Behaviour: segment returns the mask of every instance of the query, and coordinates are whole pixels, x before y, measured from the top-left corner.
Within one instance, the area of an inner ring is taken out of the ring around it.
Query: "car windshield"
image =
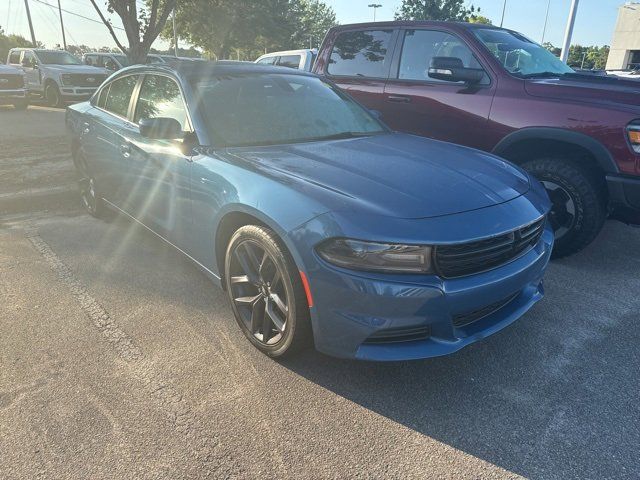
[[[478,29],[475,33],[480,40],[498,60],[509,73],[522,78],[543,77],[556,77],[575,71],[542,46],[517,33],[505,30],[485,29]]]
[[[386,132],[386,128],[368,111],[327,83],[315,77],[281,74],[225,74],[204,79],[198,78],[192,82],[214,144],[221,147],[271,145],[295,143],[373,135]]]
[[[124,55],[113,55],[113,56],[122,67],[125,67],[130,65],[128,58]]]
[[[36,54],[38,58],[42,64],[67,65],[81,65],[82,63],[80,59],[64,51],[37,51]]]

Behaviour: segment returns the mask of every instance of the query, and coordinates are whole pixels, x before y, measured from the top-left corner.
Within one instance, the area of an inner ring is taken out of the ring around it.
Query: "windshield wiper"
[[[562,73],[547,71],[543,71],[545,72],[538,72],[527,74],[520,74],[521,78],[529,79],[534,78],[559,78],[563,77],[566,73]]]

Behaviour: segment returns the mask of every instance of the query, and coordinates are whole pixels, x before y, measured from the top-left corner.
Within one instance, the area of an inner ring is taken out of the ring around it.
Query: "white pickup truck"
[[[14,105],[15,108],[21,110],[26,108],[28,104],[26,96],[26,91],[24,83],[24,75],[21,70],[7,65],[0,64],[0,105]]]
[[[87,100],[111,73],[106,69],[82,64],[81,60],[65,51],[24,48],[14,48],[9,51],[7,64],[20,69],[24,72],[27,94],[29,98],[44,98],[49,106],[60,107],[67,102],[77,102]]]

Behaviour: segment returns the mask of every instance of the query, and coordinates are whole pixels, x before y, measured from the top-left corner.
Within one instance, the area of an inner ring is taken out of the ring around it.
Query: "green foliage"
[[[492,21],[488,18],[481,15],[471,14],[468,20],[471,23],[475,23],[489,25],[493,25]]]
[[[569,50],[568,65],[574,68],[594,69],[597,70],[605,69],[609,53],[610,47],[606,45],[601,47],[595,46],[572,45]],[[556,47],[549,42],[544,42],[543,47],[560,57],[561,52],[560,48]]]
[[[421,20],[444,21],[469,21],[474,14],[481,11],[472,6],[468,8],[465,5],[465,0],[403,0],[401,6],[394,16],[398,20]]]
[[[176,19],[176,26],[179,37],[191,44],[203,49],[213,58],[253,59],[266,51],[300,48],[308,48],[309,44],[317,46],[324,36],[326,30],[337,23],[334,11],[320,0],[181,0],[178,4]],[[164,39],[172,40],[172,26],[167,24],[162,34]]]
[[[11,48],[22,47],[32,47],[31,41],[19,35],[12,34],[10,35],[5,35],[4,30],[0,26],[0,60],[3,64],[6,61],[8,53]],[[42,47],[42,44],[37,45]]]

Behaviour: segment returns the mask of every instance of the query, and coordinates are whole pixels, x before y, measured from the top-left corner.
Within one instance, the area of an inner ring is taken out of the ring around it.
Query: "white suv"
[[[283,51],[268,53],[259,57],[254,63],[264,64],[287,67],[307,71],[311,71],[318,52],[317,49],[304,49],[300,50]]]
[[[27,92],[29,97],[37,97],[44,98],[50,106],[59,107],[63,106],[65,102],[77,102],[87,100],[107,77],[110,73],[105,69],[82,64],[81,60],[65,51],[24,48],[10,49],[7,64],[20,68],[24,71]]]

